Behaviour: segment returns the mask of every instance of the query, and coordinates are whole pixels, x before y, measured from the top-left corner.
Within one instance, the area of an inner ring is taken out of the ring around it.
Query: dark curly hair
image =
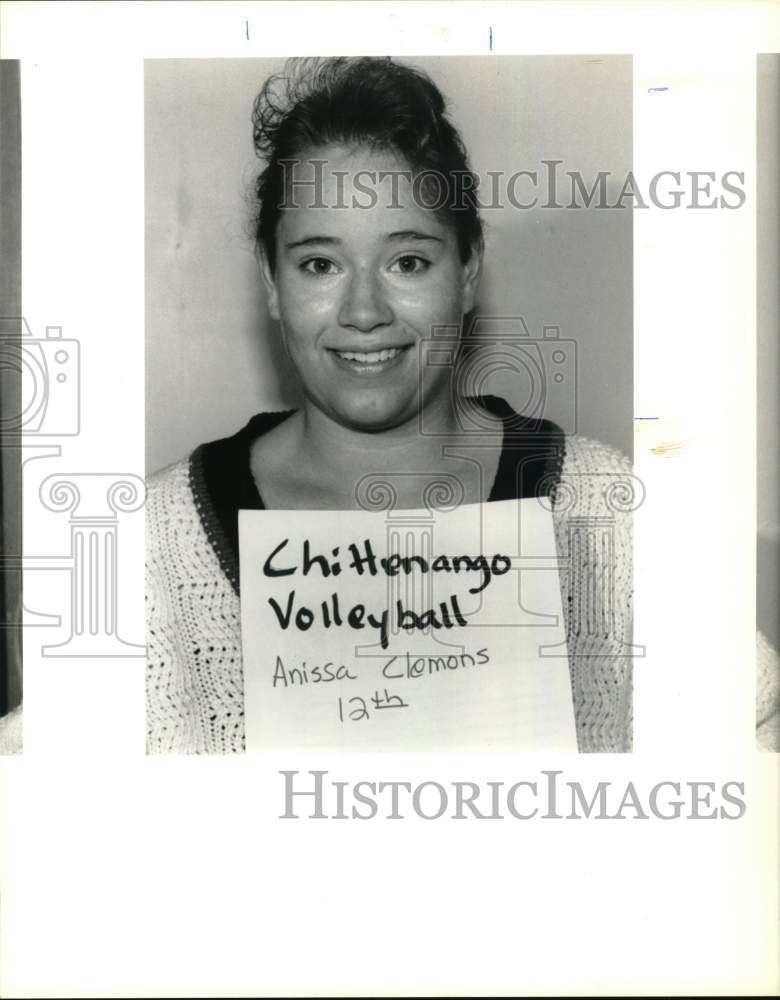
[[[458,132],[447,116],[445,101],[439,89],[424,72],[381,57],[339,58],[290,60],[284,72],[268,79],[255,99],[252,116],[255,151],[267,163],[256,182],[258,209],[255,220],[255,240],[264,251],[273,271],[276,263],[275,235],[284,199],[285,161],[295,161],[317,148],[332,144],[363,145],[395,152],[414,172],[436,175],[437,197],[430,201],[456,230],[461,260],[465,263],[483,238],[476,194],[476,180],[469,166],[466,150]]]

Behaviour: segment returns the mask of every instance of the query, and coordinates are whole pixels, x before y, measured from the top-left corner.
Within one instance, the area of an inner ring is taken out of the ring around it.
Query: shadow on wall
[[[780,536],[776,533],[771,534],[760,532],[758,536],[757,555],[757,625],[776,650],[780,648]]]

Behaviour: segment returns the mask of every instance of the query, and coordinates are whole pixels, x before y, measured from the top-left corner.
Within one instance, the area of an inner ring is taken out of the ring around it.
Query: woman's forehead
[[[314,182],[327,183],[336,186],[353,183],[356,177],[363,179],[370,174],[389,173],[402,175],[411,173],[411,169],[406,160],[391,148],[361,144],[334,144],[326,146],[312,147],[293,160],[284,161],[286,181],[304,189],[308,186],[311,191]]]
[[[435,212],[425,206],[424,189],[417,181],[418,176],[403,159],[391,150],[356,147],[333,146],[314,150],[285,165],[285,193],[279,222],[285,244],[319,234],[345,241],[351,238],[372,239],[377,242],[404,234],[413,239],[415,234],[448,243],[453,239],[450,228]]]

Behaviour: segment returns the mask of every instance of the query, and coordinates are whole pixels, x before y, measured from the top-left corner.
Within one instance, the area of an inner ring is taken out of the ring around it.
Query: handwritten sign
[[[577,750],[551,513],[533,499],[461,506],[452,511],[332,512],[240,511],[239,519],[241,601],[247,749],[297,748],[384,750]]]

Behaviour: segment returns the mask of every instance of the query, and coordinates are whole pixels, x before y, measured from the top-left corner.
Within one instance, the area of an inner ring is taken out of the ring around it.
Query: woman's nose
[[[375,276],[367,273],[359,273],[352,276],[341,304],[338,318],[341,325],[354,328],[364,332],[369,332],[379,326],[390,324],[393,318],[393,313],[379,281]]]

